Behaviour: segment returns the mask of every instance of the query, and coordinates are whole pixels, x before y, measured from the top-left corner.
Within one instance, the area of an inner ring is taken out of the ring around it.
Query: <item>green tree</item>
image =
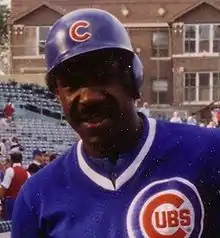
[[[4,46],[7,45],[9,39],[8,30],[8,20],[10,12],[10,8],[9,10],[8,6],[4,5],[0,5],[0,46]]]

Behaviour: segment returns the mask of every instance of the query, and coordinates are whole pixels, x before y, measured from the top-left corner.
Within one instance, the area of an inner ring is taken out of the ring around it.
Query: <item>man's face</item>
[[[46,154],[42,156],[43,158],[42,159],[43,163],[48,164],[49,164],[50,160],[50,158],[48,154]]]
[[[128,120],[129,116],[127,112],[132,102],[132,97],[124,87],[121,82],[122,70],[116,60],[108,56],[98,55],[94,54],[91,59],[91,55],[87,58],[85,57],[77,62],[71,63],[71,62],[66,65],[57,78],[57,95],[60,100],[62,106],[65,114],[70,124],[83,140],[98,147],[108,145],[115,141],[120,133],[126,130],[126,120]]]
[[[43,161],[43,156],[41,154],[37,154],[36,156],[35,154],[34,160],[38,161],[40,163],[44,162]]]

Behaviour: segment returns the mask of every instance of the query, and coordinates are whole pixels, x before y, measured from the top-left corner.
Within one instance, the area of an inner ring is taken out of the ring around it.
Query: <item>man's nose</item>
[[[99,91],[95,89],[83,89],[80,94],[79,97],[79,104],[83,106],[84,105],[92,104],[96,103],[101,102],[104,98],[103,94]]]

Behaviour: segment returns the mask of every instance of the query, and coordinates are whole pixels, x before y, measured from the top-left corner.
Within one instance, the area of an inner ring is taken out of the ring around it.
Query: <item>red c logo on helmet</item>
[[[72,24],[71,28],[70,26],[69,34],[72,40],[78,42],[84,42],[88,40],[93,35],[87,31],[86,31],[83,33],[79,33],[79,29],[83,28],[86,29],[90,26],[89,22],[82,20],[80,20]]]

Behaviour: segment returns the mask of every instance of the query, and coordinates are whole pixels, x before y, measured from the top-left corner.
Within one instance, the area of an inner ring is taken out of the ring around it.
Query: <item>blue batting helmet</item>
[[[90,52],[105,49],[121,49],[133,53],[133,71],[135,78],[135,83],[138,89],[139,88],[143,79],[143,66],[138,56],[134,52],[127,31],[117,18],[108,12],[97,9],[92,8],[88,9],[80,9],[69,13],[58,20],[53,26],[49,33],[45,47],[45,55],[47,67],[47,75],[60,64],[73,57]]]

